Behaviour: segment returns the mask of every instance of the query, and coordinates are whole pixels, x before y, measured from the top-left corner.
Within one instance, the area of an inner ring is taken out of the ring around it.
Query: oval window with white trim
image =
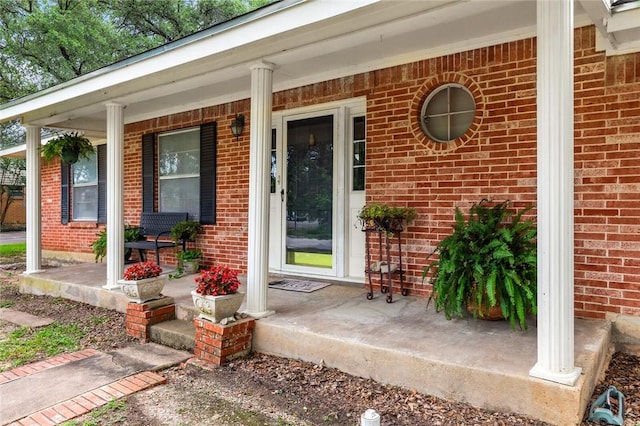
[[[454,140],[460,137],[468,130],[472,123],[476,112],[476,105],[472,93],[465,87],[458,84],[449,83],[440,86],[432,91],[423,103],[421,110],[420,121],[422,129],[427,136],[434,141],[444,143]]]

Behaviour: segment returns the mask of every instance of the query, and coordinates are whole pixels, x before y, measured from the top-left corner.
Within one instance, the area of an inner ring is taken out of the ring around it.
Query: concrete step
[[[189,299],[189,303],[185,303],[182,301],[176,301],[176,317],[177,319],[192,323],[195,318],[199,315],[198,311]]]
[[[150,340],[156,343],[180,350],[187,350],[193,352],[195,345],[195,327],[192,322],[177,319],[175,320],[166,321],[150,326]]]

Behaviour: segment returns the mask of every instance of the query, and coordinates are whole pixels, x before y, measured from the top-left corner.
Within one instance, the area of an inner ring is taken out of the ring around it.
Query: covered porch
[[[527,331],[511,330],[507,322],[494,322],[459,319],[448,321],[422,298],[397,296],[390,305],[378,291],[370,302],[366,298],[367,290],[360,285],[333,284],[309,294],[268,288],[269,309],[276,314],[257,320],[252,345],[252,351],[320,363],[359,376],[451,400],[464,402],[487,409],[514,412],[555,424],[576,424],[580,422],[598,379],[606,367],[613,348],[610,322],[575,319],[575,363],[582,371],[574,387],[532,377],[529,372],[537,357],[537,326],[533,318]],[[85,263],[51,269],[21,276],[21,292],[58,296],[120,311],[126,311],[127,299],[121,291],[103,289],[106,279],[106,264]],[[192,275],[168,281],[163,293],[176,301],[176,314],[184,328],[188,329],[194,315],[190,293],[194,287]]]

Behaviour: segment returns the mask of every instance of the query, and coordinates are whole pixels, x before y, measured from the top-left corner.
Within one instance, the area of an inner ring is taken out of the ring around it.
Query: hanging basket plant
[[[64,164],[73,164],[77,162],[80,157],[89,159],[89,154],[94,153],[95,150],[89,139],[81,135],[77,132],[64,134],[47,142],[42,149],[42,154],[45,161],[50,162],[59,157]]]

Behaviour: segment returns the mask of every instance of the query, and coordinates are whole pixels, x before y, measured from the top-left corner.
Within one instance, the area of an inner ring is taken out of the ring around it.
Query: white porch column
[[[269,233],[269,199],[272,102],[272,83],[273,65],[263,62],[251,66],[251,104],[250,127],[250,165],[249,188],[248,221],[248,252],[246,313],[256,318],[264,317],[273,313],[267,310]]]
[[[124,105],[113,103],[107,103],[107,206],[107,257],[107,282],[104,288],[109,289],[115,289],[120,288],[116,281],[122,277],[124,267],[124,204],[123,199],[124,163]]]
[[[538,270],[537,359],[537,363],[530,371],[530,375],[538,378],[573,386],[579,377],[582,370],[574,365],[574,201],[573,124],[574,120],[573,87],[573,0],[561,0],[557,1],[537,0],[537,153]]]
[[[42,258],[41,245],[41,160],[40,152],[41,138],[41,128],[37,126],[27,125],[26,128],[26,236],[26,267],[25,274],[37,272],[41,270],[41,262]]]

